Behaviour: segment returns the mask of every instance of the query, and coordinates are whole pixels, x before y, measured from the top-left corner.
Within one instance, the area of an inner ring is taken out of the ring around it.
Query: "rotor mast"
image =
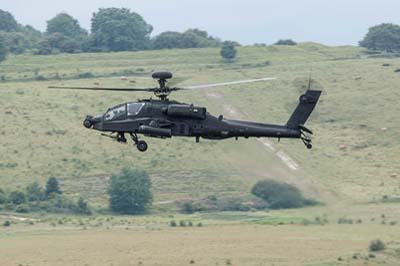
[[[156,72],[152,74],[152,78],[155,79],[157,79],[159,84],[159,88],[155,89],[154,92],[155,96],[159,97],[162,100],[167,100],[167,96],[170,94],[171,90],[167,85],[167,80],[172,78],[172,73],[170,72]]]

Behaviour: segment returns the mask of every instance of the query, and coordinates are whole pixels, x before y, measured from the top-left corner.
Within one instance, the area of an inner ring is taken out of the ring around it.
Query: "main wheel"
[[[313,144],[309,143],[306,145],[307,149],[312,149],[312,145]]]
[[[146,151],[148,147],[147,143],[144,141],[138,141],[136,145],[138,150],[142,152]]]

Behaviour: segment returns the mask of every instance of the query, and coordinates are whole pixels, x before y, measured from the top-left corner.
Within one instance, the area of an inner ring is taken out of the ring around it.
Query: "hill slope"
[[[105,185],[108,176],[119,171],[123,166],[139,167],[150,171],[153,179],[156,200],[168,200],[190,196],[201,196],[219,193],[245,193],[256,180],[267,177],[284,180],[295,183],[312,196],[322,197],[326,201],[347,199],[361,201],[399,194],[400,167],[398,162],[400,147],[398,136],[400,132],[399,106],[400,92],[397,88],[400,78],[393,70],[400,67],[400,59],[363,59],[357,47],[327,47],[311,42],[292,47],[240,47],[236,64],[226,64],[220,59],[218,49],[200,49],[122,53],[39,56],[15,56],[1,64],[0,75],[8,81],[1,83],[0,113],[2,117],[0,167],[0,187],[18,187],[36,179],[43,181],[49,176],[58,176],[69,193],[89,194],[92,199],[104,200]],[[308,124],[316,133],[313,150],[308,152],[300,141],[274,142],[274,146],[291,156],[299,166],[298,170],[291,169],[274,153],[267,150],[255,140],[201,141],[200,146],[191,139],[148,140],[150,147],[147,153],[139,153],[129,145],[118,144],[82,127],[82,120],[86,114],[100,114],[115,104],[149,96],[144,94],[118,94],[110,92],[80,92],[47,90],[49,84],[92,85],[96,83],[115,86],[133,86],[117,77],[124,74],[136,81],[135,86],[153,85],[153,81],[143,78],[149,72],[166,68],[185,80],[182,84],[197,84],[269,76],[279,77],[275,82],[201,91],[191,91],[172,95],[175,99],[204,106],[212,113],[229,115],[224,107],[233,105],[243,118],[266,122],[285,123],[306,83],[310,68],[313,68],[313,77],[324,89],[322,99]],[[66,81],[31,81],[38,76],[49,78],[65,77]],[[75,79],[88,71],[97,77],[92,79]],[[391,63],[390,67],[382,67],[382,63]]]

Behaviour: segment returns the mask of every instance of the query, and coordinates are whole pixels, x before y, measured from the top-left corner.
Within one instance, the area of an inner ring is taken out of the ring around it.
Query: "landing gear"
[[[311,142],[312,142],[310,138],[303,134],[301,138],[303,142],[307,149],[312,149],[312,145]]]
[[[124,133],[119,132],[117,135],[117,141],[120,142],[125,143],[127,142],[127,138],[126,140]]]
[[[137,134],[135,133],[131,133],[130,135],[132,140],[134,141],[134,145],[136,145],[137,149],[142,152],[145,152],[147,150],[148,146],[146,142],[141,140],[138,140]]]

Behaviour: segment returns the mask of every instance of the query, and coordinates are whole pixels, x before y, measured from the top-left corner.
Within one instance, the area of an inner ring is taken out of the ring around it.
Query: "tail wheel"
[[[145,152],[147,150],[148,146],[146,142],[141,140],[137,142],[136,145],[138,150],[142,152]]]

